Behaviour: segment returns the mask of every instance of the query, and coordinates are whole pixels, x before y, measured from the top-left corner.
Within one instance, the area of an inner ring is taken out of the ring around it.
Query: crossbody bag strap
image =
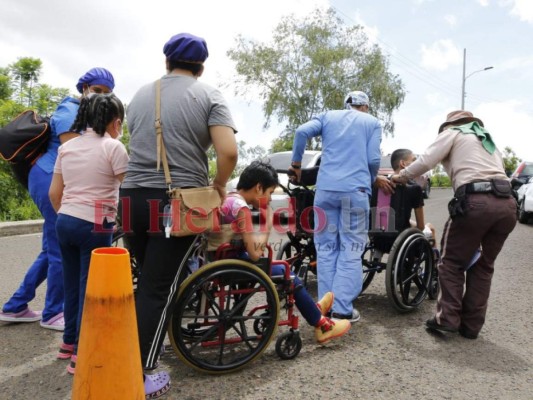
[[[164,172],[166,185],[171,189],[171,178],[165,146],[163,138],[161,115],[161,81],[159,78],[156,82],[156,111],[155,126],[156,132],[157,154],[157,171],[159,171],[161,162],[163,163]]]

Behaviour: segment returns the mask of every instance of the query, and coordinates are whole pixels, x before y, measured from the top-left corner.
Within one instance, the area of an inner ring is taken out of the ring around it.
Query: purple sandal
[[[168,373],[164,372],[154,373],[150,375],[144,374],[144,379],[145,399],[154,399],[159,397],[165,393],[170,389],[170,377]]]

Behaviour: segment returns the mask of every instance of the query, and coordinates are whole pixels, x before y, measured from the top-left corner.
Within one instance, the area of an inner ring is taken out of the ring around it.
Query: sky
[[[369,1],[347,0],[270,0],[266,2],[239,0],[187,2],[174,1],[102,0],[3,0],[0,18],[0,67],[6,67],[21,57],[40,58],[43,63],[42,83],[70,89],[74,94],[76,81],[89,69],[96,66],[108,68],[116,78],[115,92],[127,104],[139,88],[165,74],[163,45],[174,33],[189,32],[206,39],[210,51],[201,81],[221,89],[228,102],[238,129],[238,140],[267,148],[282,128],[273,124],[267,131],[262,128],[265,120],[258,99],[235,97],[230,87],[236,70],[225,52],[235,45],[235,38],[239,33],[249,39],[268,43],[276,26],[284,15],[304,17],[315,8],[333,7],[346,25],[362,25],[370,42],[379,45],[388,58],[390,71],[400,77],[406,90],[406,98],[394,115],[395,137],[383,137],[382,152],[388,154],[400,146],[421,153],[433,141],[448,112],[460,109],[462,96],[463,63],[466,59],[465,108],[481,118],[500,150],[508,146],[522,159],[533,162],[533,0],[383,0]]]

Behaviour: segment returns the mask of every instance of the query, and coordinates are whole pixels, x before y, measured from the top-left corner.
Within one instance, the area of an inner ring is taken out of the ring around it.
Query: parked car
[[[518,219],[520,223],[527,223],[532,216],[533,218],[533,176],[527,182],[521,185],[517,191],[518,197],[519,212]]]
[[[513,184],[513,188],[516,189],[519,187],[520,183],[524,184],[528,182],[531,177],[533,177],[533,162],[522,161],[517,167],[513,174],[511,175],[511,179],[514,180]]]
[[[417,183],[421,186],[423,193],[425,199],[429,198],[429,196],[431,189],[431,172],[428,172],[414,179]],[[377,174],[384,175],[393,175],[394,171],[391,165],[391,155],[381,157],[380,167]]]
[[[288,170],[292,160],[292,151],[285,151],[283,152],[272,153],[264,157],[263,160],[270,163],[276,170]],[[306,150],[303,155],[302,162],[302,168],[311,168],[320,165],[321,151]],[[273,210],[283,207],[288,207],[288,196],[281,187],[278,187],[272,195],[271,206]],[[228,192],[236,190],[236,187],[240,177],[236,177],[228,182],[226,189]],[[286,187],[289,181],[288,175],[284,173],[278,173],[278,179],[280,184]]]

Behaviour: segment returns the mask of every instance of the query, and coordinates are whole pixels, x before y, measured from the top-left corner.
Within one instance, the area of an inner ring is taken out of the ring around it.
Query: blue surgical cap
[[[95,67],[86,72],[82,77],[80,77],[76,87],[79,93],[83,93],[83,85],[86,84],[90,86],[95,85],[102,85],[106,86],[112,90],[114,89],[115,84],[113,75],[106,68]]]
[[[204,39],[188,33],[180,33],[170,38],[164,46],[163,52],[168,60],[180,62],[199,63],[203,63],[208,56],[208,52],[207,45]]]

